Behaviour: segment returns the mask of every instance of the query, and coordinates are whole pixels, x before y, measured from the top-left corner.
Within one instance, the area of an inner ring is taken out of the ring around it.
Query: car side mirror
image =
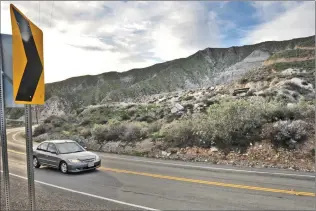
[[[84,147],[85,151],[87,148],[88,147]]]

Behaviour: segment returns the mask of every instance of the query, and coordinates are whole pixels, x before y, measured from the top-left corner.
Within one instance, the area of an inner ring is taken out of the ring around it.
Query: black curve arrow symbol
[[[27,63],[24,71],[16,97],[15,101],[24,101],[31,102],[35,93],[41,75],[43,70],[43,66],[40,59],[35,43],[33,35],[29,24],[27,20],[13,7],[13,12],[20,30],[21,35],[24,48],[27,59]]]

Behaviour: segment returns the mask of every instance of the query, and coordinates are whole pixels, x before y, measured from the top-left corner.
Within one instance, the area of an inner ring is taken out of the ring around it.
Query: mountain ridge
[[[86,75],[69,78],[62,81],[50,83],[46,84],[46,99],[45,105],[38,107],[44,119],[48,115],[60,115],[74,111],[79,108],[85,107],[90,105],[105,104],[109,104],[115,102],[121,102],[132,103],[147,102],[149,97],[178,91],[223,85],[239,79],[245,74],[251,70],[255,70],[261,67],[266,60],[275,52],[286,50],[295,51],[296,46],[306,46],[310,48],[315,45],[315,39],[313,35],[308,37],[298,38],[282,41],[269,41],[258,43],[254,45],[237,46],[233,46],[229,48],[206,48],[195,53],[185,58],[180,58],[165,62],[158,63],[145,68],[136,68],[123,72],[110,71],[95,75]]]
[[[46,85],[53,84],[66,81],[70,79],[85,77],[94,76],[99,76],[105,74],[111,74],[124,73],[138,70],[151,67],[157,65],[174,61],[188,58],[202,51],[204,51],[208,49],[223,49],[238,48],[250,46],[263,44],[267,43],[280,42],[292,41],[296,40],[307,39],[314,37],[315,39],[315,35],[313,35],[304,37],[289,39],[290,40],[276,41],[265,41],[251,45],[232,46],[227,48],[214,48],[208,47],[204,49],[196,51],[196,52],[191,55],[187,57],[183,57],[172,60],[167,61],[154,64],[146,67],[138,68],[133,68],[129,70],[121,72],[115,71],[113,71],[105,72],[93,75],[89,74],[86,75],[76,76],[68,78],[58,81],[47,83],[46,84]]]

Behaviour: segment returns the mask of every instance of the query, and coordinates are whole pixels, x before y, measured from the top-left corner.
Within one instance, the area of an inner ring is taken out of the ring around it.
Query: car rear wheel
[[[68,173],[68,166],[66,162],[62,161],[60,165],[60,171],[65,174]]]
[[[35,168],[39,168],[41,166],[37,158],[37,157],[34,156],[33,159],[33,165]]]

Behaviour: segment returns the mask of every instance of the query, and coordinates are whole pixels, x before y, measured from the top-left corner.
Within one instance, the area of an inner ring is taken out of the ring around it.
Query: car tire
[[[60,164],[60,169],[59,167],[60,171],[64,174],[67,174],[68,172],[68,166],[66,162],[62,161]]]
[[[35,155],[33,158],[33,166],[36,168],[40,168],[41,164],[39,162],[37,157]]]

